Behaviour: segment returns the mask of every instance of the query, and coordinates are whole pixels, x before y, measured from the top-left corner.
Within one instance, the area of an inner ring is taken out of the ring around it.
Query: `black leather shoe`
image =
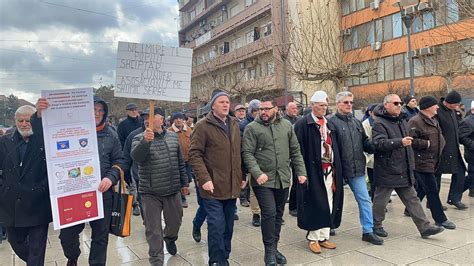
[[[371,233],[364,233],[362,236],[362,240],[370,243],[376,245],[382,245],[384,241],[374,233],[373,232]]]
[[[289,215],[294,216],[292,217],[297,217],[297,210],[289,210]]]
[[[435,235],[444,231],[444,228],[440,226],[434,225],[429,225],[427,229],[426,229],[422,232],[421,233],[422,238],[426,239],[427,238],[430,236]]]
[[[287,260],[285,256],[280,252],[276,249],[275,251],[275,255],[277,264],[287,264]]]
[[[176,246],[175,241],[165,241],[166,248],[170,255],[176,255],[177,251],[177,247]]]
[[[240,205],[243,207],[249,207],[250,205],[248,201],[244,199],[245,200],[241,200],[240,203]]]
[[[75,260],[68,260],[66,265],[69,266],[77,266],[78,264],[77,263],[77,259]]]
[[[331,228],[330,231],[330,236],[335,236],[336,234],[336,230]]]
[[[195,242],[199,243],[201,240],[201,233],[200,229],[198,229],[193,226],[193,229],[192,236]]]
[[[447,206],[442,204],[442,208],[444,212],[445,211],[449,208]]]
[[[449,229],[452,230],[456,228],[456,225],[452,222],[448,220],[445,221],[441,223],[436,223],[436,225],[444,227],[445,229]]]
[[[238,214],[234,214],[234,220],[239,220],[239,218]]]
[[[474,197],[474,189],[470,189],[469,192],[468,196],[470,197]]]
[[[456,208],[460,210],[464,210],[468,208],[469,207],[460,201],[456,202],[449,201],[451,202],[449,202],[447,203],[456,207]]]
[[[141,212],[140,214],[140,209],[138,205],[134,205],[136,206],[133,206],[133,215],[136,216],[140,216]]]
[[[383,227],[379,227],[377,228],[373,228],[373,231],[377,236],[382,237],[387,237],[388,235],[388,234],[384,229]]]
[[[261,223],[260,215],[258,214],[253,214],[252,221],[252,225],[256,227],[259,227]]]
[[[265,248],[264,261],[266,266],[267,265],[277,265],[275,250],[273,247],[268,247],[270,248]]]

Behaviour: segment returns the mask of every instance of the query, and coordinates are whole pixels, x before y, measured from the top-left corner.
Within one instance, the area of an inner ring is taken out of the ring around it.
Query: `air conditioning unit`
[[[431,10],[433,9],[433,5],[429,2],[423,2],[419,3],[417,8],[419,12],[420,11],[426,11]]]
[[[374,1],[370,3],[370,8],[373,10],[377,10],[379,9],[380,1],[381,0],[374,0]]]
[[[423,56],[432,55],[434,54],[434,48],[432,47],[423,47],[425,48],[420,48],[418,51],[419,56]]]
[[[346,28],[348,29],[344,29],[343,34],[344,36],[348,36],[351,35],[352,31],[352,29],[350,28]]]
[[[418,58],[419,56],[419,50],[416,50],[411,52],[411,57],[414,58]],[[410,54],[408,51],[407,54],[408,58],[410,58]]]
[[[382,43],[380,42],[376,42],[371,44],[373,50],[376,51],[380,50],[382,47]]]
[[[240,68],[243,69],[245,69],[245,62],[241,62],[240,64]]]
[[[417,12],[416,6],[411,6],[404,9],[404,14],[406,15],[413,14]]]
[[[207,22],[206,19],[204,19],[199,22],[199,26],[203,27],[204,26],[205,26]]]

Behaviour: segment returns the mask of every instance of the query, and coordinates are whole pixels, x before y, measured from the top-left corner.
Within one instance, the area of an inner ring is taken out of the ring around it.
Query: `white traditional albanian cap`
[[[311,98],[310,101],[311,102],[328,103],[328,97],[327,93],[321,90],[317,91],[316,91]]]

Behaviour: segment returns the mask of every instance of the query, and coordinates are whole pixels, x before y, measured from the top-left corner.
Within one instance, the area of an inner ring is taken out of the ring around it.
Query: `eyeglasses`
[[[17,120],[18,123],[22,123],[27,122],[25,123],[30,123],[30,120],[28,119],[21,119]]]
[[[346,105],[350,105],[348,104],[353,105],[353,101],[343,101],[342,103]]]
[[[259,108],[260,111],[265,111],[266,112],[274,108],[274,106],[271,107]]]
[[[390,102],[396,106],[398,106],[402,105],[402,102],[397,102],[399,101],[395,102]]]

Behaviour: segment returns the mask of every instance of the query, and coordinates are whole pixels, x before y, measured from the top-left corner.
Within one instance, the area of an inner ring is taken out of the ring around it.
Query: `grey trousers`
[[[149,259],[150,265],[163,265],[164,261],[163,240],[168,241],[176,241],[178,238],[178,234],[182,220],[183,212],[181,201],[181,195],[179,192],[169,196],[158,196],[150,194],[142,194],[142,202],[145,230],[145,234],[149,247]],[[165,227],[163,231],[162,224],[161,213],[163,213],[163,217],[165,222]]]
[[[430,223],[422,207],[419,199],[415,190],[413,186],[406,187],[400,188],[392,188],[382,187],[376,186],[375,193],[373,201],[373,209],[374,227],[378,228],[382,227],[382,224],[385,219],[385,209],[390,199],[391,194],[394,189],[396,191],[400,199],[405,206],[408,210],[411,215],[411,217],[420,233],[424,231]]]

